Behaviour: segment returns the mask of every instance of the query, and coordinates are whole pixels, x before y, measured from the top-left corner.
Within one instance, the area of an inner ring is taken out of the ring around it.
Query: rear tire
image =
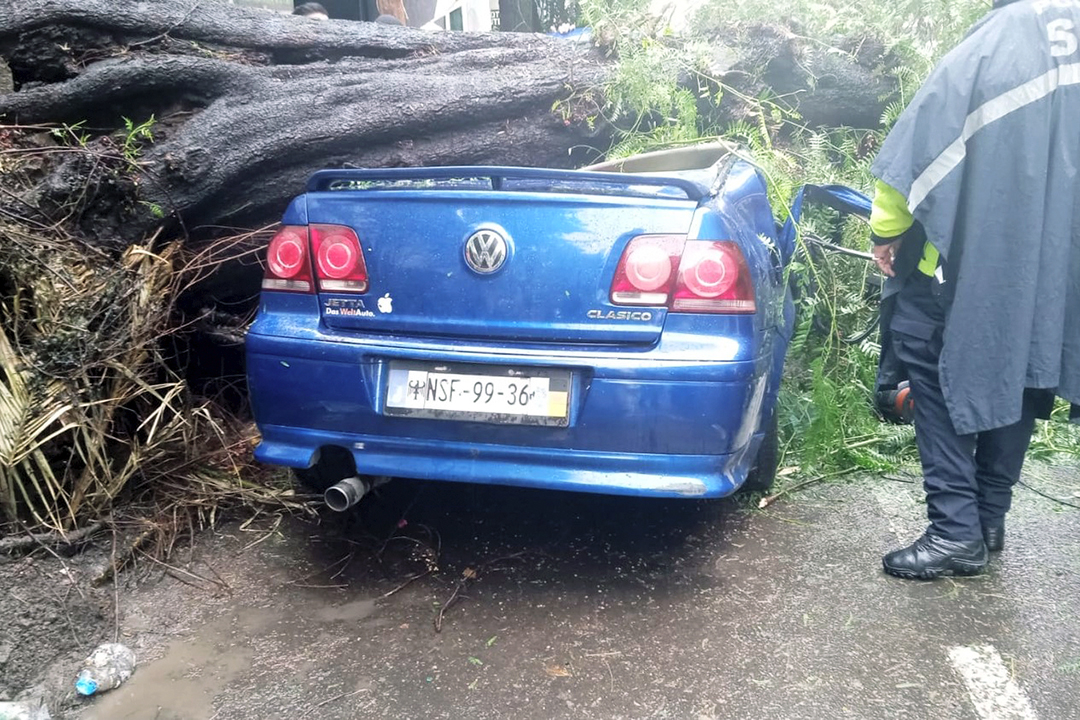
[[[765,429],[765,436],[759,449],[755,463],[741,489],[745,492],[767,493],[771,490],[777,474],[780,456],[778,418],[778,413],[775,407]]]

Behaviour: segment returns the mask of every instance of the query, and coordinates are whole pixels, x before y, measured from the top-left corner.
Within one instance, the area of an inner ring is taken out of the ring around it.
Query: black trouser
[[[1032,403],[1025,401],[1022,419],[1013,425],[976,434],[957,435],[949,415],[939,378],[939,361],[943,345],[944,314],[939,298],[933,291],[933,280],[916,272],[906,283],[898,298],[892,325],[894,347],[899,359],[906,367],[914,400],[914,419],[917,444],[922,464],[930,525],[928,533],[954,540],[973,540],[981,537],[981,525],[1002,520],[1011,505],[1013,485],[1018,481],[1033,430],[1036,413]],[[972,348],[974,353],[985,349]]]

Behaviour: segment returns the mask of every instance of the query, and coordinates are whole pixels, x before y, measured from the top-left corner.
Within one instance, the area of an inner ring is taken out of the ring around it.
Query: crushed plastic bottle
[[[80,695],[89,696],[115,688],[130,678],[135,669],[136,659],[134,652],[124,645],[116,643],[108,643],[99,646],[86,660],[76,679],[75,688]]]
[[[24,701],[20,702],[0,702],[0,720],[51,720],[51,717],[46,706],[39,702],[31,702]]]

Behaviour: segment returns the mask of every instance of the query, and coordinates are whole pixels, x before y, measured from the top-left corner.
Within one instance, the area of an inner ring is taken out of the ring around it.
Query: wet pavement
[[[122,639],[138,650],[140,666],[128,684],[66,714],[84,720],[232,720],[382,718],[691,718],[932,718],[946,720],[1080,717],[1080,513],[1019,488],[1004,551],[984,577],[923,583],[891,579],[880,572],[880,555],[921,532],[923,509],[917,484],[869,478],[813,487],[760,511],[743,502],[655,501],[513,489],[399,481],[383,488],[352,519],[324,518],[321,523],[269,516],[202,536],[190,562],[180,558],[174,576],[144,583],[121,597]],[[1077,501],[1077,469],[1036,467],[1027,474],[1033,487]]]

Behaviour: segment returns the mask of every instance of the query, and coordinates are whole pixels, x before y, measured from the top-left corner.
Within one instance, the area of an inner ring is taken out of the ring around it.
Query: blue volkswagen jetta
[[[283,226],[269,244],[259,311],[247,337],[248,376],[253,409],[262,437],[255,454],[260,461],[292,467],[337,510],[352,505],[377,477],[393,476],[659,497],[723,497],[744,485],[760,490],[770,486],[778,462],[776,399],[794,316],[784,270],[795,243],[792,223],[778,231],[761,172],[722,144],[641,156],[580,171],[495,167],[422,168],[319,171],[284,213]]]

